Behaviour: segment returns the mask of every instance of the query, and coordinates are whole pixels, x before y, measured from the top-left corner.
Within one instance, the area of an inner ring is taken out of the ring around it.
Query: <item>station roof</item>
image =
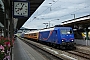
[[[43,0],[29,0],[30,2],[30,16],[34,13],[39,6],[45,1]],[[27,18],[19,18],[17,25],[16,29],[17,28],[20,29],[20,27],[29,19]]]
[[[62,22],[63,26],[70,26],[74,28],[75,26],[79,28],[80,27],[84,27],[82,28],[89,27],[90,27],[90,15],[85,15],[87,16],[84,16],[70,20],[69,20]]]
[[[28,0],[30,3],[30,17],[37,9],[44,1],[45,0]],[[29,17],[27,18],[18,18],[18,20],[16,28],[19,29],[21,28],[23,24],[27,21]],[[2,5],[0,3],[0,21],[4,26],[4,13],[2,8],[1,7]],[[6,4],[6,9],[9,10],[10,6],[9,8],[10,5],[8,4],[10,4],[8,0],[1,0],[5,2],[3,3]]]

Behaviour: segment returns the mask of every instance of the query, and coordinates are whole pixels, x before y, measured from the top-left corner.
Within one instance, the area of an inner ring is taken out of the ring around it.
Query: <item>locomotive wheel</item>
[[[56,46],[57,45],[53,43],[53,47],[55,48]]]
[[[50,44],[48,41],[47,43],[48,47]]]
[[[60,47],[59,45],[56,46],[58,50]]]
[[[66,47],[61,45],[60,48],[61,49],[65,50],[66,48]]]

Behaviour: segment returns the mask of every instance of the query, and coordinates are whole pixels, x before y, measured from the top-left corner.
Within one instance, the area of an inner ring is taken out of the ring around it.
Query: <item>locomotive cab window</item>
[[[63,34],[72,34],[73,33],[71,29],[62,29],[61,32]]]

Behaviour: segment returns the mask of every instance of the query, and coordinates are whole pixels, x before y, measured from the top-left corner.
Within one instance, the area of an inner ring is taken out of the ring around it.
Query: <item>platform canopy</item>
[[[18,18],[18,23],[17,21],[16,29],[20,29],[24,23],[28,20],[28,18],[32,17],[31,16],[37,9],[44,1],[45,0],[28,0],[30,3],[30,17],[25,18],[27,17],[23,18]],[[5,17],[4,13],[5,13],[2,8],[2,5],[0,3],[0,21],[4,26],[4,17]],[[10,10],[10,0],[2,0],[5,5],[3,5],[7,8],[5,8],[6,12]],[[9,13],[6,14],[8,15]],[[8,16],[7,16],[7,17],[8,17]]]
[[[84,16],[70,20],[69,20],[62,22],[62,25],[65,26],[70,26],[74,28],[76,27],[79,28],[83,28],[81,29],[88,27],[90,27],[90,15],[85,15],[87,16]]]
[[[29,0],[30,2],[30,16],[34,13],[39,6],[45,1],[43,0]],[[17,27],[18,29],[29,19],[27,18],[19,18],[17,25],[16,29]]]

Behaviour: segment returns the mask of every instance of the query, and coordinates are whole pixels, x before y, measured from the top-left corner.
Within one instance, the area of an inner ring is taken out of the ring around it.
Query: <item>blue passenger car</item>
[[[49,43],[50,45],[59,46],[59,47],[63,46],[67,47],[65,46],[74,46],[74,36],[73,31],[71,27],[53,27],[55,28],[43,29],[45,30],[40,30],[39,35],[39,40],[42,41]]]

